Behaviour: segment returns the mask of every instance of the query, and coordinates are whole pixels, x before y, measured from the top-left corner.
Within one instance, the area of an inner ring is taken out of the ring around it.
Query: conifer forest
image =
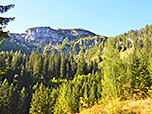
[[[4,50],[0,49],[0,114],[76,114],[80,113],[85,114],[128,114],[141,113],[149,114],[152,110],[151,98],[152,96],[152,25],[146,25],[145,27],[139,30],[131,30],[126,33],[121,34],[115,37],[109,37],[97,35],[73,40],[70,42],[61,42],[54,51],[54,46],[48,53],[45,46],[44,49],[38,47],[28,53],[21,51],[7,50],[7,45]],[[0,47],[3,48],[3,41],[9,40],[9,33],[4,31],[4,26],[16,18],[8,18],[0,17],[0,39],[1,44]],[[15,6],[14,5],[0,6],[0,13],[3,14]],[[136,107],[130,107],[127,103],[132,101],[138,106]],[[149,108],[142,107],[138,109],[141,103],[137,104],[141,101],[146,101],[144,105]],[[62,50],[64,46],[65,50]]]

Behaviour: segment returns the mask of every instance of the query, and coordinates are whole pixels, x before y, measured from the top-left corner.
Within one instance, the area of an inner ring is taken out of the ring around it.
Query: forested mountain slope
[[[47,114],[55,114],[78,113],[82,110],[90,107],[94,105],[101,105],[110,100],[117,98],[121,101],[132,100],[136,100],[146,98],[152,96],[152,38],[152,25],[148,25],[144,28],[139,30],[132,30],[127,33],[122,34],[115,37],[93,36],[80,38],[75,38],[75,40],[71,40],[66,42],[62,41],[62,45],[52,46],[49,51],[45,44],[42,50],[36,49],[37,48],[35,44],[37,37],[28,37],[33,41],[27,42],[24,40],[19,42],[21,43],[30,43],[35,46],[35,50],[29,51],[30,55],[20,51],[0,51],[0,67],[8,69],[5,73],[1,74],[0,89],[0,109],[2,114],[40,114],[38,113]],[[107,107],[112,106],[107,103]],[[17,46],[18,41],[15,38]],[[10,40],[4,40],[4,43],[8,41]],[[40,41],[38,37],[38,42]]]

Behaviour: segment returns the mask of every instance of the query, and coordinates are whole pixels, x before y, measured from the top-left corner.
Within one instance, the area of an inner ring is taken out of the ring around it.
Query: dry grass
[[[94,105],[93,107],[86,109],[83,110],[79,113],[82,114],[152,114],[152,99],[148,98],[144,100],[135,100],[137,101],[131,100],[125,101],[121,101],[118,99],[108,100],[107,98],[104,103],[105,104],[99,105]]]

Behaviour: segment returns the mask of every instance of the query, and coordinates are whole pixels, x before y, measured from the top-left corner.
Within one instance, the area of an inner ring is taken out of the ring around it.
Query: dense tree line
[[[79,53],[68,52],[64,53],[62,51],[58,53],[54,52],[48,55],[45,51],[41,54],[38,49],[34,51],[29,55],[23,54],[21,52],[5,51],[0,51],[0,68],[7,70],[5,73],[0,71],[1,80],[0,81],[0,106],[1,114],[53,114],[53,113],[57,114],[76,113],[83,109],[94,105],[102,103],[102,99],[105,99],[108,95],[108,98],[120,98],[121,100],[125,100],[135,98],[135,99],[144,98],[149,96],[149,91],[152,87],[152,39],[151,41],[152,33],[152,25],[150,26],[147,25],[145,28],[138,31],[129,31],[128,33],[122,34],[114,38],[107,38],[106,41],[99,44],[94,44],[94,47],[89,49],[88,47],[78,45],[81,47],[81,48]],[[2,9],[8,11],[4,7],[0,6]],[[84,43],[83,40],[80,44]]]
[[[0,66],[4,68],[8,67],[8,69],[5,74],[2,74],[2,80],[1,78],[2,83],[6,82],[7,80],[7,87],[11,86],[11,85],[15,87],[17,92],[15,92],[17,101],[20,100],[17,98],[22,95],[27,98],[26,101],[23,97],[19,99],[24,101],[26,102],[21,105],[25,104],[27,106],[23,106],[29,108],[30,106],[30,101],[32,97],[32,93],[38,94],[39,90],[44,88],[45,92],[46,90],[48,92],[45,94],[50,96],[50,95],[53,88],[58,88],[58,86],[64,82],[66,82],[73,79],[77,76],[80,75],[94,74],[100,71],[98,68],[96,63],[92,61],[90,62],[86,62],[86,60],[82,57],[75,59],[71,53],[65,53],[67,54],[61,53],[53,53],[49,55],[44,54],[40,54],[38,50],[37,51],[33,51],[30,55],[21,54],[21,52],[6,52],[2,51],[0,54]],[[13,106],[19,107],[17,105],[13,104]],[[38,89],[37,86],[38,86],[42,87]],[[47,90],[45,88],[47,86]],[[12,103],[14,102],[8,101]],[[41,99],[43,98],[38,98]],[[52,98],[47,98],[50,99]]]
[[[76,56],[71,53],[53,53],[49,55],[45,54],[40,54],[38,50],[33,52],[29,55],[21,54],[21,52],[6,52],[2,51],[0,58],[0,66],[9,68],[4,75],[2,74],[0,93],[0,104],[1,108],[5,109],[4,113],[35,113],[41,113],[45,114],[50,113],[75,113],[80,111],[81,109],[89,107],[95,104],[101,103],[101,99],[103,99],[107,96],[112,97],[119,97],[123,99],[131,99],[135,95],[142,98],[148,96],[148,92],[152,85],[152,73],[151,66],[152,62],[151,58],[152,54],[151,47],[151,41],[148,37],[137,40],[133,43],[131,48],[125,49],[125,45],[120,45],[121,43],[119,38],[108,38],[102,53],[102,63],[99,70],[99,64],[95,61],[89,61],[84,58],[84,56]]]

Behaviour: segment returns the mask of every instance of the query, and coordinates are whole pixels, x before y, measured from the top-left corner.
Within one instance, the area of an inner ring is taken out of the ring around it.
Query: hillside
[[[94,105],[94,106],[87,109],[82,110],[80,113],[81,114],[151,114],[152,112],[152,99],[148,98],[147,99],[139,100],[135,100],[121,101],[117,99],[109,100],[105,101],[103,104],[99,105]]]
[[[48,53],[51,52],[52,52],[53,49],[51,48],[62,46],[62,44],[69,43],[70,43],[73,41],[77,41],[80,39],[82,39],[88,37],[93,37],[97,36],[97,35],[89,31],[82,29],[53,29],[49,27],[33,27],[35,28],[30,28],[25,31],[25,33],[20,33],[22,34],[16,33],[10,33],[9,38],[10,39],[5,40],[1,47],[2,47],[2,50],[8,50],[8,51],[12,50],[17,51],[21,50],[21,52],[26,53],[30,53],[31,51],[36,49],[39,48],[39,51],[42,52],[47,49]],[[68,48],[67,46],[66,48]]]
[[[72,35],[71,30],[65,30],[66,38],[58,37],[62,30],[53,30],[49,28],[41,29],[36,28],[27,30],[27,32],[23,34],[11,34],[10,39],[4,41],[1,46],[3,48],[5,47],[7,51],[0,51],[0,68],[5,68],[4,72],[0,72],[0,109],[2,114],[24,114],[58,114],[91,113],[147,113],[151,112],[151,102],[150,104],[152,93],[152,25],[147,25],[146,27],[139,30],[133,30],[115,37],[107,37],[93,34],[87,31],[81,30],[76,32],[84,32],[80,34],[82,38],[75,36],[71,40],[70,37]],[[20,50],[19,52],[15,50],[11,51],[7,50],[9,46],[10,46],[10,50],[14,48]],[[47,39],[51,39],[51,44],[47,42]],[[29,47],[29,53],[24,53]],[[59,44],[58,39],[61,39],[61,44]],[[20,46],[23,46],[22,51]],[[6,42],[12,43],[10,45]],[[47,36],[51,34],[49,38]],[[137,112],[138,109],[141,112]],[[92,34],[93,36],[87,35]]]

